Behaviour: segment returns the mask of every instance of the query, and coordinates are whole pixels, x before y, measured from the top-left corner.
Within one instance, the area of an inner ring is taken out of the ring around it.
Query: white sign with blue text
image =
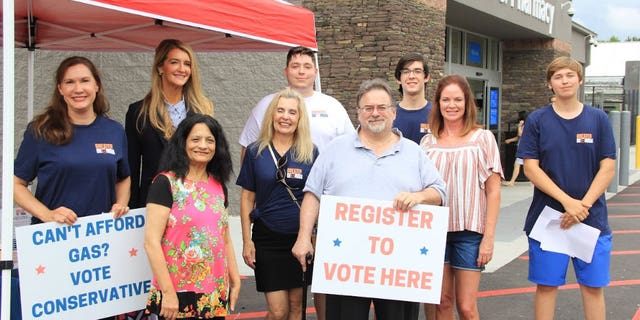
[[[151,283],[152,274],[143,245],[144,239],[145,209],[137,209],[118,219],[113,219],[113,213],[108,213],[79,218],[76,223],[70,226],[52,222],[16,228],[20,281],[22,312],[24,319],[88,319],[88,315],[93,319],[101,318],[144,308]]]

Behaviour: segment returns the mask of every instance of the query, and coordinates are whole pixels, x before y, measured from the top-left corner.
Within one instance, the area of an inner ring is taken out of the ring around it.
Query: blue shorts
[[[608,285],[610,281],[610,261],[612,242],[612,234],[602,235],[598,238],[591,263],[587,263],[578,258],[573,258],[565,254],[541,250],[539,241],[529,238],[529,273],[528,280],[537,284],[549,286],[560,286],[566,284],[566,275],[570,258],[572,260],[578,284],[598,288],[604,287]]]
[[[451,268],[474,271],[480,271],[484,270],[484,267],[478,267],[477,262],[479,251],[479,246],[484,235],[473,231],[463,230],[465,231],[447,232],[447,241],[446,241],[444,262],[450,264]]]

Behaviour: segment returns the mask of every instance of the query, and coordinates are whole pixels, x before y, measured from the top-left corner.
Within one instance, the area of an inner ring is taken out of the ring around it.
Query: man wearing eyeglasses
[[[396,118],[393,123],[393,127],[398,129],[402,132],[403,136],[419,144],[423,136],[427,133],[429,118],[432,106],[431,102],[426,99],[426,85],[429,80],[429,71],[427,63],[423,55],[417,53],[414,53],[403,56],[398,62],[395,71],[395,76],[396,80],[399,85],[399,91],[402,96],[402,100],[398,103],[396,113]]]
[[[356,133],[341,136],[336,138],[317,159],[310,172],[304,189],[305,193],[300,214],[300,228],[297,239],[292,251],[305,270],[306,266],[306,255],[314,252],[310,239],[315,221],[319,214],[320,200],[321,195],[332,195],[393,201],[393,206],[396,210],[405,211],[418,204],[441,205],[445,197],[445,184],[435,167],[418,145],[403,137],[399,131],[391,128],[396,115],[396,107],[392,100],[391,89],[383,79],[374,79],[363,82],[356,96],[358,121],[360,125]],[[368,320],[371,301],[374,305],[377,320],[418,319],[419,303],[373,298],[336,295],[327,295],[326,304],[326,319]]]

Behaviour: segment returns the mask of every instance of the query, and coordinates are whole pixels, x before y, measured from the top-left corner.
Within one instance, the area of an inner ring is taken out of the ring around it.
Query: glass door
[[[486,81],[482,79],[467,78],[477,107],[477,120],[484,128],[489,129],[490,122],[488,118],[489,113],[487,99]]]

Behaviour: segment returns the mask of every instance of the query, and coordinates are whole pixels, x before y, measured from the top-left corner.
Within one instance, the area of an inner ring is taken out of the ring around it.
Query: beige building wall
[[[286,51],[282,52],[260,52],[196,53],[205,93],[214,102],[216,119],[220,121],[224,128],[230,145],[234,164],[234,174],[229,184],[230,194],[231,214],[239,215],[239,198],[240,190],[234,183],[239,170],[240,147],[238,139],[250,111],[261,98],[286,86],[283,70],[286,62]],[[102,75],[104,89],[111,106],[110,117],[123,124],[128,105],[143,98],[149,90],[151,65],[154,53],[115,53],[35,51],[34,114],[41,112],[49,101],[54,87],[54,73],[59,63],[68,56],[75,55],[86,56],[96,64]],[[15,151],[17,151],[27,124],[30,120],[27,116],[27,63],[29,52],[24,49],[16,49],[15,60]]]

